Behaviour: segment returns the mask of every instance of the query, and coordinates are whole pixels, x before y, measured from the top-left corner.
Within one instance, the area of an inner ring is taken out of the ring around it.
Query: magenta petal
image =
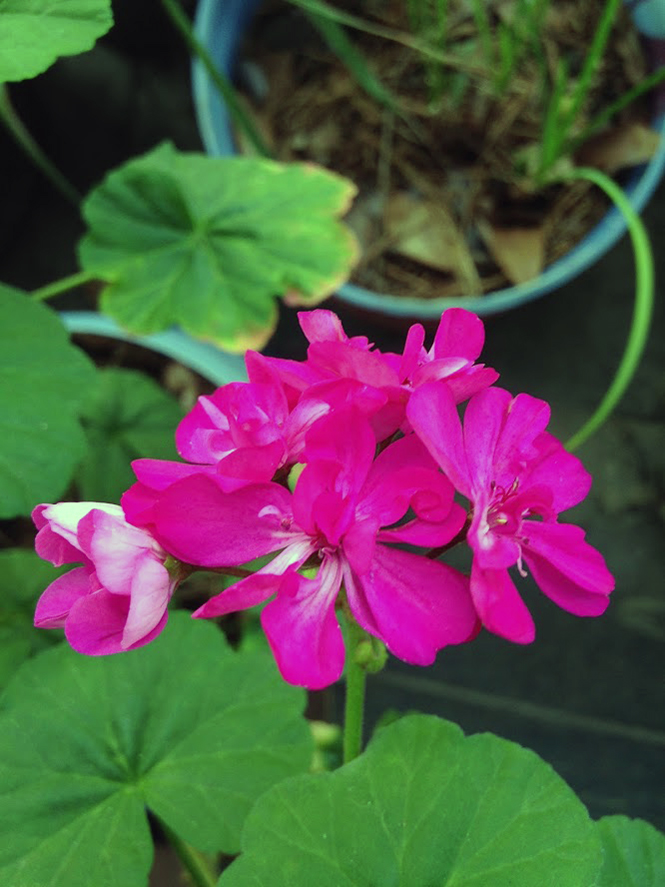
[[[485,336],[483,323],[477,315],[464,309],[458,308],[451,308],[444,311],[435,336],[431,354],[435,358],[459,355],[473,361],[479,356],[483,348]]]
[[[452,394],[456,403],[462,403],[477,393],[488,387],[498,380],[500,374],[493,369],[476,363],[471,367],[446,378],[445,382]]]
[[[415,519],[400,526],[389,530],[381,530],[376,538],[378,542],[406,543],[427,548],[434,548],[445,545],[449,542],[461,531],[466,519],[466,512],[462,507],[454,503],[448,516],[444,521],[432,522]]]
[[[174,484],[163,493],[154,509],[155,519],[155,535],[167,551],[182,561],[202,566],[238,565],[284,547],[293,535],[285,528],[291,521],[290,494],[284,488],[273,483],[247,486],[234,492],[224,493],[214,481],[201,474]]]
[[[474,562],[471,573],[470,586],[473,602],[484,627],[488,630],[515,643],[524,644],[533,642],[535,635],[535,626],[532,618],[509,575],[507,570],[483,570]]]
[[[353,614],[363,628],[380,638],[394,655],[407,662],[418,665],[429,665],[434,661],[437,652],[446,645],[466,642],[475,634],[478,620],[470,598],[467,578],[452,568],[437,561],[399,550],[378,545],[371,569],[363,576],[354,576],[354,582],[346,587],[349,604]]]
[[[282,576],[271,573],[257,573],[241,580],[217,595],[211,598],[193,613],[194,618],[212,618],[247,609],[262,603],[276,593],[282,580]]]
[[[533,486],[547,487],[552,493],[552,508],[556,514],[575,506],[585,498],[591,486],[592,479],[579,459],[565,449],[561,442],[547,432],[543,432],[535,440],[533,445],[540,454],[534,461],[527,466],[521,486],[523,490]]]
[[[102,589],[81,599],[73,606],[65,626],[66,637],[73,649],[80,653],[93,656],[117,653],[126,650],[121,641],[131,601],[128,596],[113,595]]]
[[[200,473],[213,476],[215,472],[215,466],[192,464],[163,460],[144,458],[132,461],[131,465],[138,481],[146,487],[155,491],[163,491],[177,481]]]
[[[414,324],[409,328],[402,356],[400,360],[398,373],[401,381],[406,380],[411,378],[416,370],[420,359],[424,359],[424,352],[423,347],[425,336],[425,332],[422,324]]]
[[[134,561],[135,571],[131,585],[130,606],[122,638],[123,647],[128,650],[150,633],[160,622],[166,612],[173,586],[168,571],[152,552],[145,551]]]
[[[548,522],[526,521],[523,526],[523,533],[529,538],[524,541],[524,553],[550,562],[560,573],[572,580],[582,588],[600,594],[608,595],[614,587],[614,578],[608,570],[601,554],[585,541],[585,532],[577,525]]]
[[[472,486],[476,492],[489,490],[490,484],[495,478],[496,469],[494,459],[494,454],[502,432],[506,415],[513,399],[509,392],[493,387],[484,390],[472,397],[466,408],[464,419],[464,443]]]
[[[59,577],[48,586],[40,597],[35,610],[34,623],[36,627],[46,629],[64,627],[66,618],[74,604],[81,598],[89,594],[92,590],[91,571],[89,567],[78,567]]]
[[[298,319],[301,329],[310,343],[322,341],[336,341],[345,342],[347,338],[340,320],[333,312],[326,309],[317,309],[305,312],[298,312]]]
[[[533,442],[546,428],[550,418],[550,408],[546,401],[535,398],[527,394],[518,394],[507,406],[504,417],[503,426],[493,454],[494,466],[494,480],[500,484],[510,484],[515,477],[517,464],[521,461],[522,454],[533,456]],[[501,389],[490,389],[495,392]]]
[[[473,494],[464,446],[461,424],[453,397],[444,382],[433,382],[422,386],[414,391],[407,406],[407,416],[415,432],[438,464],[459,491],[469,499]]]
[[[314,690],[328,686],[341,677],[344,661],[344,644],[341,630],[335,614],[335,601],[341,585],[341,567],[337,558],[330,558],[322,564],[315,579],[308,579],[293,571],[286,575],[276,598],[266,606],[262,613],[262,624],[283,678],[290,683]]]

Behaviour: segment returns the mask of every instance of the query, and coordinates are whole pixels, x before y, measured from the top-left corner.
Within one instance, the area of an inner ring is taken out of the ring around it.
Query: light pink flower
[[[37,528],[36,549],[39,556],[58,566],[69,563],[83,564],[59,577],[41,595],[35,612],[35,626],[42,628],[64,628],[67,640],[76,651],[90,655],[102,655],[133,649],[149,642],[161,632],[167,622],[167,606],[176,584],[164,565],[166,553],[148,532],[127,524],[120,506],[91,502],[65,503],[36,506],[32,516]]]
[[[557,523],[559,513],[579,503],[588,492],[592,480],[579,461],[545,430],[550,413],[547,403],[522,393],[513,398],[505,389],[489,388],[472,397],[467,406],[462,428],[453,397],[445,384],[428,383],[412,394],[407,413],[414,430],[458,490],[471,501],[472,521],[466,538],[474,553],[471,575],[471,595],[484,627],[519,644],[533,641],[535,634],[534,623],[506,569],[516,564],[521,574],[525,563],[543,592],[563,609],[581,616],[599,615],[606,609],[614,582],[600,553],[584,541],[584,533],[578,526]]]
[[[320,419],[308,434],[305,452],[307,462],[293,493],[275,483],[250,485],[226,494],[213,478],[201,475],[177,482],[164,491],[152,511],[154,534],[177,558],[196,565],[214,567],[239,565],[255,557],[279,552],[267,566],[208,601],[194,615],[209,618],[249,607],[273,598],[262,611],[262,623],[284,679],[313,689],[328,685],[341,676],[345,649],[334,609],[343,583],[350,612],[364,629],[384,641],[396,656],[414,664],[429,665],[443,646],[467,641],[476,631],[477,618],[470,601],[466,578],[452,568],[419,555],[391,548],[387,543],[405,542],[430,548],[448,543],[462,527],[465,512],[453,503],[453,490],[413,434],[390,445],[374,460],[376,440],[367,420],[350,409]],[[405,524],[397,526],[411,508],[415,516]]]

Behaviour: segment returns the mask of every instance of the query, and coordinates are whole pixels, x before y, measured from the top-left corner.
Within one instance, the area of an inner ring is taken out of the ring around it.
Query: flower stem
[[[60,279],[35,290],[30,293],[31,298],[35,301],[44,301],[55,296],[72,289],[82,284],[90,282],[94,280],[98,280],[98,274],[90,271],[81,271]]]
[[[156,817],[169,843],[178,857],[182,865],[189,875],[195,887],[215,887],[219,878],[212,869],[203,854],[182,839],[165,824],[159,817]]]
[[[622,189],[604,173],[594,168],[578,167],[566,173],[565,179],[584,179],[593,183],[604,191],[624,217],[632,243],[635,263],[635,294],[632,320],[624,352],[613,379],[601,401],[591,416],[575,434],[566,442],[567,449],[573,450],[589,438],[608,418],[626,391],[639,365],[648,337],[653,310],[654,292],[654,262],[648,234],[641,219],[631,205]]]
[[[271,158],[271,153],[248,115],[241,104],[231,83],[224,73],[217,68],[210,55],[194,33],[191,23],[184,13],[177,0],[162,0],[162,4],[170,18],[183,37],[191,52],[202,63],[220,95],[236,125],[242,129],[255,150],[262,157]]]
[[[366,669],[356,659],[356,651],[361,641],[365,640],[365,633],[351,616],[347,620],[349,640],[349,647],[346,670],[346,688],[343,739],[343,764],[347,763],[360,755],[362,748],[362,741],[366,677]]]

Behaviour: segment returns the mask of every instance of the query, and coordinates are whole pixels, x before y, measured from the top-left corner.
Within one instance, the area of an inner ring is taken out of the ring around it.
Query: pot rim
[[[625,221],[616,207],[612,207],[573,249],[544,269],[539,276],[528,282],[495,290],[481,296],[423,298],[397,295],[373,291],[351,283],[344,284],[334,294],[338,300],[356,308],[397,318],[437,319],[446,308],[463,307],[480,315],[499,313],[540,297],[562,286],[582,273],[609,251],[627,231]],[[238,45],[238,35],[244,31],[261,0],[199,0],[195,20],[195,32],[216,64],[229,75],[233,65]],[[193,59],[192,78],[195,111],[205,150],[211,155],[226,156],[236,153],[228,115],[204,66],[198,59]],[[640,213],[656,189],[665,171],[665,107],[661,107],[652,120],[652,126],[661,136],[660,146],[649,162],[632,170],[623,189],[635,212]],[[661,39],[665,39],[665,0],[650,0],[631,10],[640,30],[651,38],[662,32]],[[219,38],[213,42],[213,35]]]

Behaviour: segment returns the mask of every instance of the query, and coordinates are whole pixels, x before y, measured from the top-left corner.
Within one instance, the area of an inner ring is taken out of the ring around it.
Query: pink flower
[[[506,569],[516,564],[521,574],[526,562],[542,591],[560,607],[576,615],[589,616],[603,614],[615,583],[600,553],[584,541],[584,532],[575,525],[557,523],[559,513],[579,503],[587,494],[592,480],[577,458],[565,450],[559,441],[545,431],[550,415],[548,404],[522,393],[513,398],[507,391],[491,387],[474,396],[467,405],[463,429],[453,398],[445,385],[429,382],[412,395],[407,414],[415,431],[458,490],[472,502],[472,521],[466,538],[474,553],[470,582],[472,599],[485,628],[518,643],[530,643],[535,637],[534,623]]]
[[[83,565],[59,577],[41,595],[35,612],[35,625],[40,628],[64,628],[67,640],[76,651],[89,655],[102,655],[133,649],[149,642],[161,632],[167,622],[167,606],[176,583],[164,565],[166,554],[147,531],[128,525],[119,506],[90,502],[66,503],[36,506],[32,516],[37,529],[36,550],[41,557],[57,566],[77,562]]]
[[[305,362],[264,358],[281,379],[289,402],[293,404],[305,393],[314,399],[324,383],[345,382],[355,385],[354,397],[368,397],[367,391],[373,392],[375,399],[366,410],[379,441],[389,436],[403,425],[409,394],[420,385],[436,379],[445,380],[458,403],[496,381],[498,374],[494,370],[476,362],[484,343],[484,326],[476,314],[455,307],[444,312],[430,349],[426,351],[423,346],[425,334],[422,325],[416,324],[410,328],[403,354],[383,353],[369,342],[366,337],[347,337],[338,316],[322,308],[298,314],[300,325],[310,344]],[[256,365],[256,356],[248,353],[246,360],[250,379],[258,382],[263,368]]]
[[[467,641],[476,631],[477,619],[470,600],[466,577],[439,562],[389,547],[387,543],[402,542],[434,548],[451,540],[464,524],[464,511],[453,503],[453,488],[438,470],[413,434],[390,445],[374,460],[376,440],[367,420],[350,409],[320,419],[308,434],[305,450],[307,463],[292,494],[276,483],[250,485],[226,494],[213,478],[201,475],[177,482],[164,491],[152,511],[154,533],[169,551],[186,562],[211,567],[238,565],[258,556],[279,552],[267,566],[208,601],[193,615],[208,618],[250,607],[273,598],[262,611],[262,623],[284,678],[292,683],[320,689],[340,677],[344,660],[344,645],[334,609],[343,583],[350,612],[364,629],[383,641],[397,657],[416,664],[429,665],[443,646]],[[411,508],[416,517],[396,527]]]

